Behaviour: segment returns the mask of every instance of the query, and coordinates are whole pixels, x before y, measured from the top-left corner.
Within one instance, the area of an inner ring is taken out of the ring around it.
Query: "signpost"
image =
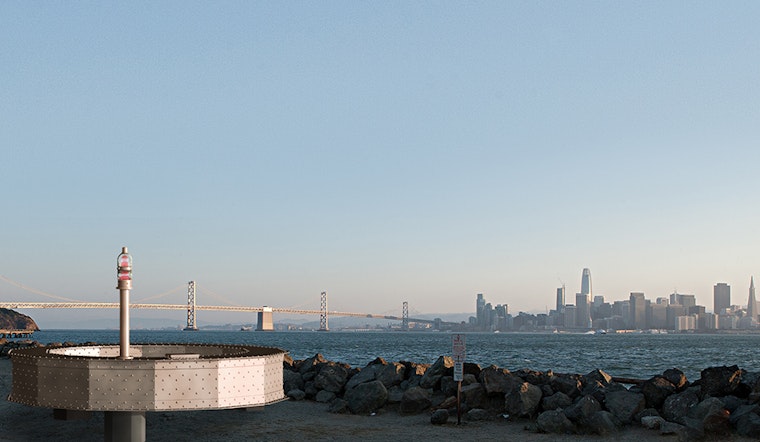
[[[457,383],[457,425],[461,425],[461,408],[460,404],[461,392],[461,386],[464,374],[464,363],[466,356],[466,343],[464,334],[454,334],[452,337],[452,352],[454,363],[454,379]]]

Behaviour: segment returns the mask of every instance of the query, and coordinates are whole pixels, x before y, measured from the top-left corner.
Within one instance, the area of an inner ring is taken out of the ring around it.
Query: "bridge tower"
[[[187,327],[183,330],[192,331],[197,331],[195,312],[196,302],[196,285],[195,281],[188,281],[188,295],[187,300],[188,304],[187,309]]]
[[[273,322],[273,318],[272,313],[273,311],[271,307],[264,306],[261,311],[257,313],[257,331],[274,331]]]
[[[408,302],[404,301],[402,305],[402,330],[404,331],[408,331],[409,329],[409,325],[408,306]]]
[[[327,301],[327,291],[321,292],[320,311],[320,326],[319,331],[329,331],[328,324]]]

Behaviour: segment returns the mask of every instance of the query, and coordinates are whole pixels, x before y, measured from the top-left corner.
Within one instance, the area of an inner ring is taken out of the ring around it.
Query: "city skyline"
[[[759,328],[757,305],[755,294],[754,277],[750,278],[748,302],[745,306],[732,304],[730,298],[730,285],[723,283],[714,284],[713,297],[714,311],[709,311],[705,306],[698,303],[695,295],[674,292],[667,297],[647,298],[644,292],[631,292],[627,300],[608,300],[602,295],[594,295],[591,303],[592,290],[590,269],[584,268],[582,272],[581,289],[576,295],[574,304],[565,302],[566,285],[556,289],[556,309],[537,314],[522,311],[513,315],[508,304],[491,304],[480,292],[476,298],[476,316],[470,316],[468,322],[462,325],[463,330],[492,332],[509,331],[527,331],[580,332],[597,334],[639,332],[655,333],[684,332],[689,333],[698,332],[711,333],[727,331],[753,331]]]
[[[716,281],[729,283],[743,303],[746,283],[760,269],[756,170],[760,161],[760,111],[758,2],[722,4],[537,2],[476,3],[354,2],[278,3],[231,1],[222,5],[184,2],[83,4],[0,2],[0,147],[0,186],[4,193],[0,232],[0,274],[46,293],[84,301],[115,300],[114,260],[124,245],[134,256],[134,299],[154,296],[191,280],[234,304],[319,307],[319,293],[329,291],[331,309],[397,313],[403,301],[434,313],[471,312],[473,294],[481,293],[516,310],[539,312],[554,307],[556,288],[566,284],[566,303],[575,302],[580,268],[593,269],[593,293],[621,300],[638,291],[655,298],[675,292],[693,294],[707,306]],[[0,298],[34,298],[16,287],[0,282]],[[180,291],[171,302],[184,302]]]
[[[541,311],[528,311],[500,302],[490,303],[482,292],[477,294],[474,315],[469,317],[470,330],[515,330],[526,326],[528,315],[549,316],[549,322],[539,327],[534,324],[528,329],[563,328],[572,330],[601,328],[598,321],[601,309],[611,314],[625,305],[622,317],[627,319],[600,323],[613,330],[622,328],[635,329],[672,329],[676,313],[670,311],[668,305],[683,306],[683,321],[674,325],[686,329],[707,330],[706,319],[713,321],[716,329],[732,328],[737,329],[755,328],[758,323],[757,303],[754,288],[754,276],[750,277],[748,304],[736,304],[731,301],[731,286],[725,283],[716,283],[713,287],[713,311],[706,309],[693,294],[673,292],[667,297],[663,296],[647,299],[644,292],[631,292],[627,299],[612,299],[602,294],[595,294],[591,297],[591,282],[590,269],[583,268],[580,286],[582,290],[575,295],[575,303],[564,302],[565,285],[556,289],[556,309]],[[77,314],[77,320],[67,320],[55,310],[32,309],[31,313],[44,328],[53,323],[53,327],[69,328],[74,322],[81,326],[81,321],[91,320],[103,327],[109,319],[116,323],[116,318],[106,312],[86,309]],[[203,311],[202,316],[206,324],[228,324],[237,322],[249,323],[253,319],[239,313]],[[160,310],[136,310],[135,317],[142,327],[151,322],[155,328],[163,320],[163,326],[173,326],[180,316],[172,320]],[[33,288],[2,276],[3,281],[21,288],[27,293],[39,292]],[[472,312],[417,312],[429,317],[436,314],[451,315],[468,315]],[[292,315],[278,314],[277,323],[288,323],[293,320]],[[734,318],[732,323],[723,320],[724,316]],[[743,315],[751,318],[750,322],[741,321]],[[700,319],[700,314],[715,315]],[[697,316],[689,317],[690,312]],[[391,314],[389,310],[382,314]]]

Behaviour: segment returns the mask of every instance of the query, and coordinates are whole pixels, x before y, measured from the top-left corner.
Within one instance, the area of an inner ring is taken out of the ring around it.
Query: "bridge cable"
[[[83,302],[83,301],[59,296],[47,293],[40,290],[34,289],[26,286],[20,283],[15,281],[8,278],[3,275],[0,275],[0,279],[1,279],[7,282],[24,290],[44,296],[49,297],[55,299],[63,300],[73,302]]]
[[[286,308],[293,310],[307,310],[305,306],[314,307],[313,310],[316,310],[319,308],[315,306],[318,304],[313,300],[308,300],[306,301],[296,305],[292,305]],[[311,308],[308,310],[312,310]]]
[[[169,290],[165,292],[137,300],[134,301],[134,303],[143,303],[146,301],[166,296],[176,291],[185,287],[186,287],[186,284],[180,284],[180,285]]]
[[[231,301],[217,294],[203,286],[203,287],[198,288],[201,293],[206,293],[212,296],[212,298],[213,298],[228,304],[231,306],[241,307],[243,306],[239,304]]]

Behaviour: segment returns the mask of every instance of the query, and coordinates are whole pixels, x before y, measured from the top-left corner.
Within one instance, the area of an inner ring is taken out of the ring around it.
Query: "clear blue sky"
[[[733,304],[745,304],[750,275],[760,276],[759,193],[760,135],[760,3],[678,1],[310,2],[44,2],[0,1],[0,274],[42,291],[81,300],[115,301],[115,259],[122,245],[130,247],[136,267],[133,300],[159,293],[191,280],[236,304],[319,307],[319,292],[330,292],[330,310],[400,313],[402,300],[421,313],[474,311],[476,292],[517,312],[551,309],[556,288],[564,282],[570,295],[580,290],[581,269],[591,268],[594,291],[610,300],[626,299],[631,291],[644,291],[650,300],[677,291],[694,295],[711,310],[713,284],[731,283]],[[0,281],[0,299],[47,300]],[[183,291],[162,302],[184,303]]]

